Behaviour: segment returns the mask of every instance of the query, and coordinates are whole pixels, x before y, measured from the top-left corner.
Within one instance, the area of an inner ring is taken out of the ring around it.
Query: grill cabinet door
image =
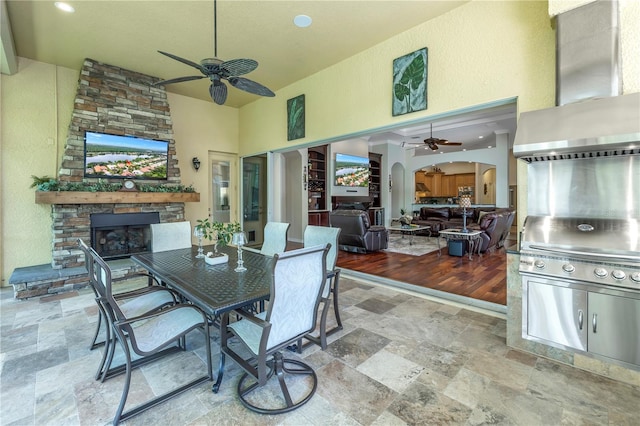
[[[527,334],[537,340],[541,339],[553,344],[585,351],[587,342],[587,295],[586,291],[553,285],[528,279],[527,286]]]
[[[589,293],[589,312],[588,325],[589,334],[588,339],[589,352],[597,354],[636,365],[640,365],[640,300],[598,293]]]

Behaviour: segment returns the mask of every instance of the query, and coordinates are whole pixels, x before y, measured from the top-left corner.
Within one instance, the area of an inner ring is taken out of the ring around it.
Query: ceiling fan
[[[460,142],[451,142],[444,139],[434,138],[432,134],[433,132],[433,125],[431,122],[430,127],[430,137],[426,139],[422,142],[403,142],[402,144],[403,148],[406,144],[416,145],[420,145],[424,144],[432,150],[437,151],[438,149],[438,145],[455,146],[459,146],[463,144]]]
[[[214,0],[214,57],[202,59],[199,63],[194,62],[163,51],[158,52],[173,59],[198,69],[203,75],[190,76],[181,77],[159,81],[152,84],[156,86],[170,84],[208,78],[212,81],[209,89],[209,93],[213,101],[219,105],[223,105],[227,98],[227,87],[222,80],[226,80],[232,86],[250,93],[262,96],[271,97],[276,96],[270,89],[252,80],[239,76],[251,72],[257,68],[258,62],[252,59],[234,59],[227,61],[223,61],[217,57],[217,2]]]

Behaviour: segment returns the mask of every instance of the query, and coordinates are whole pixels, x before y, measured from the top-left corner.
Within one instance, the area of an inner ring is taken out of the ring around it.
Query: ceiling
[[[195,69],[156,52],[162,50],[195,62],[214,56],[213,23],[213,2],[208,0],[188,1],[126,1],[68,0],[76,11],[71,14],[57,10],[52,1],[34,0],[0,0],[5,2],[16,55],[46,63],[53,64],[80,71],[84,57],[164,79],[200,74]],[[217,0],[217,37],[218,57],[224,60],[250,58],[258,61],[260,67],[245,76],[275,91],[333,65],[400,33],[460,6],[467,1],[306,0],[289,1],[261,0]],[[464,142],[463,147],[443,147],[443,152],[486,146],[490,139],[478,140],[478,135],[489,136],[495,130],[515,128],[515,107],[511,107],[513,117],[505,119],[503,110],[452,117],[434,123],[434,137]],[[367,136],[371,144],[387,142],[396,144],[423,139],[429,136],[429,128],[422,125]],[[167,91],[211,102],[208,89],[210,82],[206,79],[167,85]],[[226,106],[240,107],[260,97],[230,87]],[[308,28],[297,28],[292,19],[299,14],[309,15],[314,21]],[[436,154],[430,150],[415,149],[416,154]],[[8,42],[3,35],[3,47]]]

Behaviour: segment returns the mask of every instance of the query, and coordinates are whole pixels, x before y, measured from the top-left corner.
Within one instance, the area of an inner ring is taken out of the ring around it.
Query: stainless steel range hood
[[[616,155],[640,154],[640,92],[587,101],[540,110],[522,113],[518,122],[513,151],[515,156],[528,162],[575,158],[587,158]]]
[[[620,96],[621,88],[619,61],[619,44],[618,5],[616,0],[598,0],[557,16],[556,37],[556,103],[557,107],[522,113],[518,122],[513,151],[515,156],[529,162],[573,158],[589,158],[614,155],[636,154],[640,152],[640,93]]]

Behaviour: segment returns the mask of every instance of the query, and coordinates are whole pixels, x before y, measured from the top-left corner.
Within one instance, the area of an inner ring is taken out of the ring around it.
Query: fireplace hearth
[[[147,213],[124,213],[120,214],[100,213],[90,215],[91,239],[91,245],[102,258],[109,259],[126,258],[133,254],[150,251],[151,247],[150,224],[160,223],[159,212],[149,212]]]

